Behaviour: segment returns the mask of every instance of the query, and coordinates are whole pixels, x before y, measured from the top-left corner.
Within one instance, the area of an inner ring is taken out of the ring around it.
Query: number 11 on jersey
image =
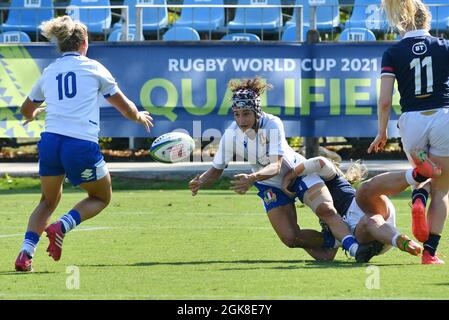
[[[426,56],[422,61],[418,58],[413,59],[410,63],[410,69],[415,69],[415,95],[423,95],[422,88],[422,84],[421,69],[425,67],[426,69],[427,86],[426,91],[424,94],[433,92],[433,79],[432,60],[432,56]]]

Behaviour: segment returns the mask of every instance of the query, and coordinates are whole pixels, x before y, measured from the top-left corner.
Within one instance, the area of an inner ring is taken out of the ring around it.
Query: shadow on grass
[[[327,261],[305,260],[282,260],[280,261],[254,261],[254,263],[259,263],[264,264],[268,263],[285,264],[284,265],[269,267],[262,266],[256,269],[262,269],[285,270],[305,269],[326,268],[357,268],[363,266],[354,262],[348,261]],[[248,270],[248,268],[223,268],[222,270]]]
[[[0,271],[0,276],[12,276],[10,275],[17,276],[36,275],[54,274],[57,272],[53,271],[38,271],[26,272],[8,271]]]
[[[358,263],[353,260],[351,261],[330,261],[332,262],[325,261],[321,262],[317,261],[309,261],[311,262],[303,267],[308,268],[325,268],[344,267],[342,268],[351,267],[365,267],[369,266],[386,267],[411,266],[415,266],[419,263],[387,263],[389,264],[373,262],[363,263]]]
[[[213,260],[209,261],[177,261],[155,262],[142,262],[130,264],[99,264],[81,265],[79,266],[94,267],[143,267],[166,266],[189,266],[223,264],[240,265],[255,265],[260,264],[264,266],[256,269],[266,268],[265,265],[274,264],[282,264],[284,265],[271,267],[268,269],[277,269],[281,270],[290,269],[301,269],[308,268],[306,269],[333,268],[358,268],[370,265],[382,266],[386,267],[390,266],[394,266],[417,265],[415,264],[389,264],[367,263],[360,264],[353,261],[326,261],[304,260]],[[251,268],[239,267],[233,268],[223,268],[219,270],[247,270]]]

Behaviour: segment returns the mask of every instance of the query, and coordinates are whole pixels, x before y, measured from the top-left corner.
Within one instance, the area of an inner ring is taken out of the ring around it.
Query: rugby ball
[[[192,137],[184,133],[178,132],[171,132],[162,135],[155,139],[151,146],[149,151],[151,156],[157,161],[165,163],[172,163],[179,162],[188,158],[189,158],[195,147],[195,143]]]

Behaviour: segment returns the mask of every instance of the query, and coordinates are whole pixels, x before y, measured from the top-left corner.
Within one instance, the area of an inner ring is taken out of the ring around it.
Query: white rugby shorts
[[[427,151],[433,155],[441,157],[449,157],[449,108],[441,108],[425,111],[404,112],[400,117],[398,123],[404,149],[409,159],[411,150],[418,147]]]
[[[354,198],[343,219],[347,224],[350,228],[353,235],[357,225],[361,219],[365,214],[362,210],[357,204],[355,198]],[[396,213],[395,208],[392,202],[387,198],[387,208],[389,216],[385,222],[393,227],[396,227]],[[384,245],[384,247],[379,254],[383,254],[391,248],[391,245]]]

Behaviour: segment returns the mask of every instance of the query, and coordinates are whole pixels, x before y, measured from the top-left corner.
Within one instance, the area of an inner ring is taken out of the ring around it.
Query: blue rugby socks
[[[34,256],[38,242],[39,242],[40,236],[36,233],[32,231],[28,231],[25,233],[24,240],[22,246],[21,251],[25,251],[30,259]]]
[[[342,244],[343,248],[349,252],[350,256],[354,257],[356,253],[359,246],[358,242],[357,241],[353,235],[346,235],[342,240]]]
[[[62,231],[64,234],[75,228],[75,227],[81,223],[81,218],[79,212],[75,210],[71,210],[66,214],[64,215],[58,220],[62,222]]]
[[[40,237],[36,232],[31,231],[27,231],[25,234],[21,249],[21,251],[25,251],[30,259],[35,255],[36,248],[38,243],[39,243]],[[66,214],[64,215],[58,220],[62,222],[61,229],[64,234],[75,228],[75,227],[81,223],[81,218],[79,212],[75,210],[71,210]]]

